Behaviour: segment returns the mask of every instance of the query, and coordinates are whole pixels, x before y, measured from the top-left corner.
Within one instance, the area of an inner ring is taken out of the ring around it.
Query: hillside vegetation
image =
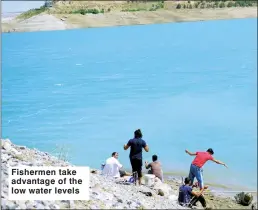
[[[53,6],[49,8],[45,6],[43,6],[37,9],[32,9],[22,14],[17,17],[19,19],[27,19],[31,17],[42,13],[53,14],[78,14],[82,15],[89,14],[93,14],[119,12],[129,12],[152,11],[156,11],[180,9],[208,9],[240,7],[248,7],[257,6],[257,1],[248,0],[244,1],[243,0],[221,1],[214,1],[208,0],[206,1],[179,1],[181,2],[173,1],[53,1]]]

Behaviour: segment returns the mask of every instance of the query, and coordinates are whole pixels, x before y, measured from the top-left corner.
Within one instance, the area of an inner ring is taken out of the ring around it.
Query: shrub
[[[189,7],[187,8],[192,9],[193,8],[192,4],[189,4]]]
[[[230,1],[229,3],[228,1],[227,7],[233,7],[234,3]]]
[[[107,11],[110,12],[111,10],[109,7]]]
[[[78,9],[80,10],[75,10],[69,13],[75,14],[79,14],[83,15],[88,14],[98,14],[101,12],[97,9]],[[104,9],[103,9],[100,11],[104,13]]]
[[[176,9],[181,9],[181,4],[179,2],[176,7]]]
[[[196,2],[194,5],[195,8],[198,8],[199,6],[199,2]]]
[[[211,8],[213,6],[209,3],[207,3],[206,6],[206,8]]]
[[[223,2],[222,1],[219,5],[219,8],[224,8],[225,7],[225,3]]]
[[[31,9],[28,11],[21,14],[17,16],[17,19],[27,19],[34,16],[38,15],[46,11],[48,11],[48,8],[44,6],[40,6],[42,7],[35,9]]]
[[[157,9],[164,8],[164,1],[160,1],[162,2],[157,3],[157,6],[156,4]]]
[[[250,6],[249,7],[253,6],[253,3],[249,1],[247,1],[246,4],[246,6]]]
[[[202,3],[201,4],[200,8],[203,9],[205,8],[205,3],[204,2]]]
[[[243,1],[239,1],[237,2],[240,7],[244,7],[245,6],[245,2]]]
[[[159,9],[164,8],[164,3],[165,2],[161,1],[156,4],[152,4],[152,7],[148,10],[151,11],[155,11]]]

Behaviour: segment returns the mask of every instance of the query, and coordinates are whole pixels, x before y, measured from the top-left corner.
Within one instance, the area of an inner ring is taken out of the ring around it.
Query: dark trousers
[[[193,196],[189,205],[190,209],[192,206],[196,206],[196,203],[199,201],[202,205],[204,209],[206,206],[206,201],[203,195],[198,196],[200,197]]]
[[[142,176],[142,159],[130,159],[131,164],[132,168],[132,172],[135,173],[133,172],[137,172],[138,177],[141,178]]]

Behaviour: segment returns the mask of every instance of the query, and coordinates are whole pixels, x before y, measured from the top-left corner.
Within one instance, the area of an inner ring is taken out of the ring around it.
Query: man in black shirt
[[[148,146],[144,140],[142,140],[142,134],[140,129],[139,129],[134,132],[134,138],[129,140],[127,144],[124,145],[124,150],[126,150],[130,147],[131,147],[130,154],[129,156],[132,168],[132,173],[137,172],[139,185],[141,185],[142,169],[142,149],[143,147],[146,152],[150,151]]]

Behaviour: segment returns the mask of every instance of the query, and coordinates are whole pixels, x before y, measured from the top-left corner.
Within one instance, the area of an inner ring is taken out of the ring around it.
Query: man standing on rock
[[[137,172],[138,177],[138,181],[139,185],[141,185],[142,169],[142,147],[147,153],[149,150],[149,148],[145,141],[142,138],[142,133],[140,129],[139,129],[134,132],[134,138],[129,140],[127,144],[124,145],[124,150],[126,150],[130,147],[131,147],[130,154],[129,156],[132,168],[132,172],[134,173]]]
[[[225,166],[227,169],[227,165],[224,163],[218,160],[214,159],[212,155],[214,154],[213,150],[210,148],[205,152],[197,152],[193,153],[186,150],[184,151],[191,156],[196,156],[192,163],[190,167],[189,177],[192,185],[193,183],[195,176],[197,180],[200,188],[201,190],[204,189],[203,175],[202,174],[203,170],[202,168],[205,163],[209,160],[210,160],[216,163]]]

